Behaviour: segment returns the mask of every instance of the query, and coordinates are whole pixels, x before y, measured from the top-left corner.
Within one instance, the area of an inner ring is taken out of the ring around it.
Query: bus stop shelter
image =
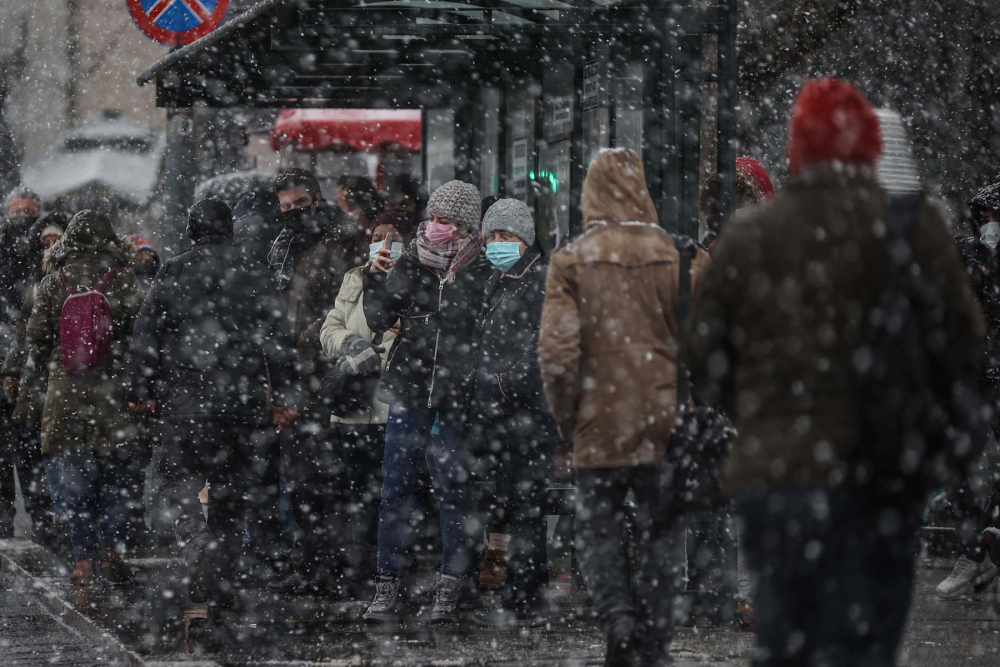
[[[429,191],[455,177],[477,184],[483,194],[522,199],[534,209],[544,244],[549,250],[582,230],[579,196],[589,160],[603,147],[630,147],[642,156],[649,188],[665,228],[697,237],[699,231],[699,198],[711,182],[722,219],[732,210],[735,154],[736,58],[736,0],[405,0],[378,2],[351,0],[265,0],[197,42],[172,52],[141,75],[139,84],[155,83],[157,104],[181,118],[168,124],[168,141],[183,142],[186,127],[181,111],[197,106],[266,108],[421,109],[423,176]],[[174,201],[181,213],[190,201]]]
[[[476,184],[484,195],[519,198],[533,208],[542,245],[548,252],[583,230],[579,196],[590,160],[602,148],[629,147],[641,154],[650,191],[665,229],[697,237],[700,231],[699,203],[703,195],[715,195],[721,220],[731,212],[734,199],[737,81],[735,0],[401,0],[366,2],[355,0],[265,0],[203,39],[173,52],[140,75],[139,84],[156,83],[157,105],[168,108],[168,143],[177,155],[191,154],[190,129],[182,111],[197,106],[271,108],[420,109],[423,176],[429,192],[454,177]],[[730,562],[718,593],[732,600],[736,562]],[[175,196],[172,203],[177,234],[184,229],[183,214],[190,202]],[[725,539],[717,521],[711,522],[716,542]],[[179,178],[184,166],[173,163]]]

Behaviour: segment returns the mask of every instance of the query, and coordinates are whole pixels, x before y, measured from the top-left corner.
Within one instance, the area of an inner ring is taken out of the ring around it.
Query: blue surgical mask
[[[395,242],[391,244],[390,255],[390,260],[395,261],[401,257],[403,250],[403,244],[400,242]],[[369,257],[370,261],[374,261],[378,257],[379,251],[383,248],[384,244],[383,240],[378,242],[371,243],[369,247]]]
[[[990,222],[985,225],[981,226],[981,242],[992,250],[995,250],[1000,242],[1000,223],[996,222]]]
[[[516,242],[492,242],[486,245],[486,257],[497,269],[506,274],[517,263],[521,256],[520,243]]]

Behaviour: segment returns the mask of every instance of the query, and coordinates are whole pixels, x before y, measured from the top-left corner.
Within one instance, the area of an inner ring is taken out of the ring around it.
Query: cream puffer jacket
[[[359,336],[372,343],[377,335],[369,329],[365,316],[363,305],[364,281],[364,267],[358,267],[346,273],[336,299],[334,308],[328,313],[320,332],[320,340],[323,350],[330,358],[335,359],[344,354],[347,340],[353,336]],[[375,400],[371,411],[363,416],[343,419],[335,416],[331,419],[334,423],[363,424],[386,424],[388,417],[389,405]],[[382,354],[382,367],[384,372],[388,359],[388,352],[396,336],[392,331],[386,331],[380,344],[385,350]]]

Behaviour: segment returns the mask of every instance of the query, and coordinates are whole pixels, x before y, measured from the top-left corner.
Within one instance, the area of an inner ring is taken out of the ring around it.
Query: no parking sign
[[[132,18],[141,31],[155,41],[170,46],[180,46],[188,44],[207,34],[219,26],[225,17],[231,0],[126,0]]]

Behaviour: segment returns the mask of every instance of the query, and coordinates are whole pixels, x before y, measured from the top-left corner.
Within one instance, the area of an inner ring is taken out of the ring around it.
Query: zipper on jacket
[[[434,385],[436,378],[436,364],[440,335],[440,328],[441,324],[439,318],[438,331],[436,335],[435,347],[432,362],[432,379],[429,391],[428,402],[428,410],[432,407]],[[441,278],[439,285],[438,315],[440,315],[443,296],[443,291],[445,284],[445,280]]]

